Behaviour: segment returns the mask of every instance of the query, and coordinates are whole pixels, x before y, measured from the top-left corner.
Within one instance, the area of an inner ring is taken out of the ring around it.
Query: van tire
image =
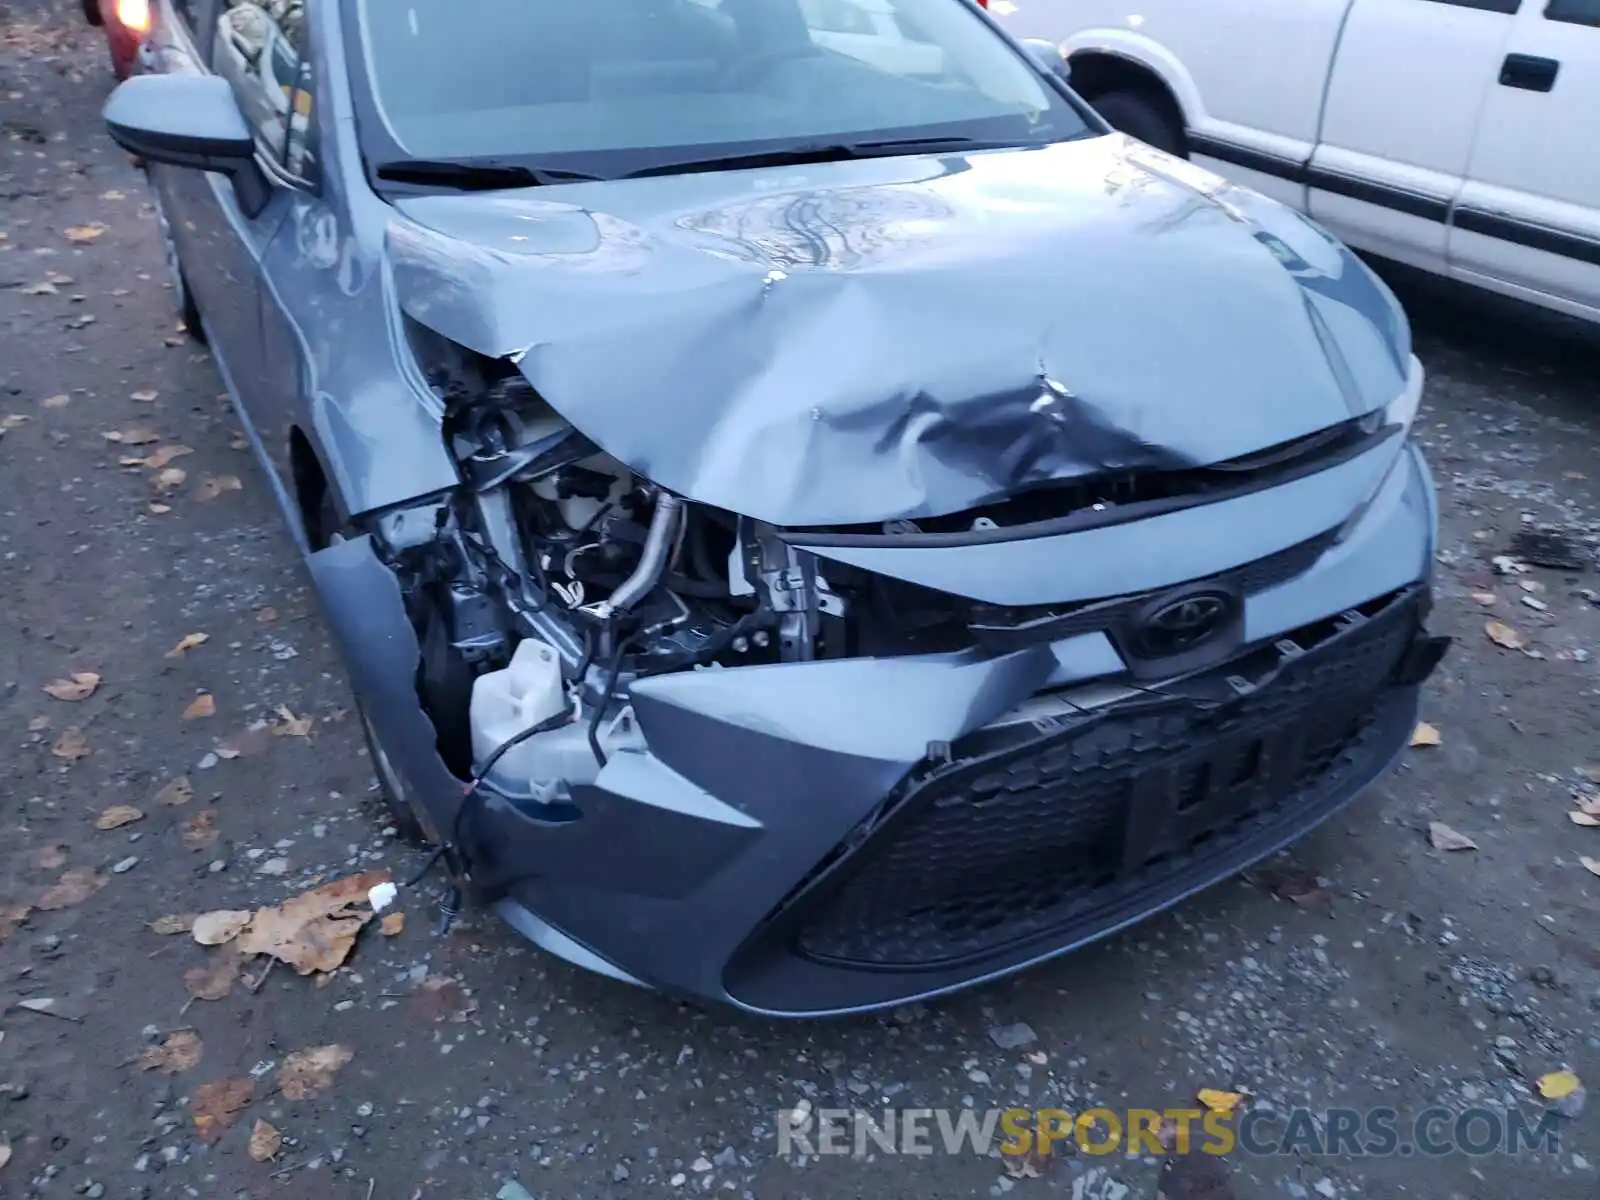
[[[1090,104],[1113,128],[1159,149],[1180,157],[1187,157],[1184,131],[1181,120],[1162,99],[1142,90],[1112,90],[1091,100]]]

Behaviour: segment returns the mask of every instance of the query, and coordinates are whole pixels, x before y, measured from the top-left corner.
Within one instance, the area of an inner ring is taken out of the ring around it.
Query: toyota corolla
[[[1107,129],[1038,49],[1011,41],[973,0],[336,0],[152,1],[151,73],[120,86],[105,109],[112,136],[148,163],[180,306],[211,349],[310,569],[361,707],[380,784],[398,817],[431,841],[456,886],[553,954],[623,980],[773,1015],[832,1015],[930,997],[1040,963],[1170,906],[1300,837],[1385,773],[1408,740],[1422,683],[1446,648],[1425,630],[1436,515],[1428,473],[1409,432],[1424,382],[1396,299],[1345,247],[1292,211]]]

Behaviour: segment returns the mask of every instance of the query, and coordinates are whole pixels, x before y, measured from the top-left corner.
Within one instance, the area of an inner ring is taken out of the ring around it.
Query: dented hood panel
[[[1279,443],[1382,406],[1402,391],[1410,350],[1405,320],[1391,293],[1339,243],[1289,209],[1117,135],[1035,149],[695,174],[487,194],[400,199],[387,242],[398,299],[409,316],[479,353],[510,356],[549,403],[606,451],[657,483],[696,500],[783,525],[859,523],[951,513],[1042,482],[1113,470],[1213,463]]]

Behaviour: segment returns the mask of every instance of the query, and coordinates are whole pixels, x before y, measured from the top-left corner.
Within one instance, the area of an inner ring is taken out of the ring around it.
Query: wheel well
[[[325,545],[328,538],[334,531],[321,528],[324,499],[327,493],[327,481],[321,464],[309,440],[299,428],[295,427],[290,431],[289,454],[296,499],[307,538],[314,548]]]
[[[1070,58],[1072,89],[1092,104],[1097,97],[1116,91],[1135,91],[1148,97],[1163,108],[1179,130],[1187,129],[1181,107],[1168,87],[1157,74],[1140,64],[1119,56],[1085,51]]]

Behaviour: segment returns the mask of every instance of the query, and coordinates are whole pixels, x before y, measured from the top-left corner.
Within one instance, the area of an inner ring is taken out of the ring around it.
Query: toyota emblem
[[[1155,658],[1169,657],[1192,649],[1222,630],[1229,620],[1233,606],[1232,597],[1222,592],[1201,592],[1182,596],[1157,607],[1144,618],[1140,628],[1140,642],[1146,655]]]

